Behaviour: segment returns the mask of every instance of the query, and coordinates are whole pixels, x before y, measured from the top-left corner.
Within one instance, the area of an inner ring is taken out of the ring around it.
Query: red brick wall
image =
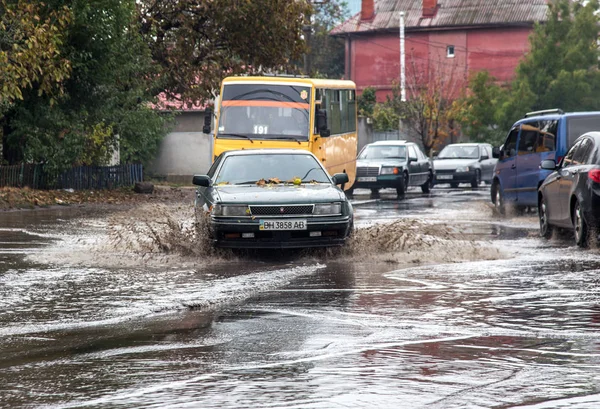
[[[413,65],[420,70],[440,70],[447,75],[451,75],[457,80],[461,79],[466,83],[470,73],[486,69],[500,81],[506,81],[514,78],[515,68],[529,47],[528,38],[531,28],[501,28],[495,29],[461,30],[415,33],[406,33],[405,45],[406,73],[408,82]],[[378,101],[385,101],[386,95],[390,95],[394,81],[400,81],[399,33],[381,33],[381,34],[352,37],[349,48],[351,55],[347,60],[350,64],[348,77],[356,82],[359,93],[367,86],[374,86],[377,90]],[[454,45],[455,58],[447,58],[447,45]]]

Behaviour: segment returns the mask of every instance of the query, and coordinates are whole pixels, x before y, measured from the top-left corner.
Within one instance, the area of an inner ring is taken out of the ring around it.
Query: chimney
[[[431,18],[435,16],[437,10],[438,4],[437,0],[422,0],[422,17],[425,18]]]
[[[375,14],[374,0],[362,0],[361,5],[361,20],[370,20],[374,18]]]

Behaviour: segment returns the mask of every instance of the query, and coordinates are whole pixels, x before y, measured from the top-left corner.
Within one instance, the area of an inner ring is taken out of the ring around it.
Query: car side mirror
[[[416,162],[417,160],[417,158],[415,157],[409,157],[408,160],[409,164],[411,162]]]
[[[549,170],[555,170],[557,167],[556,163],[554,160],[548,159],[547,160],[543,160],[540,165],[541,170],[542,169]]]
[[[345,173],[335,173],[332,178],[333,182],[335,185],[339,185],[344,184],[349,182],[349,179],[347,174]]]
[[[211,184],[211,179],[209,176],[205,175],[194,175],[193,178],[193,184],[199,186],[205,187],[209,187]]]
[[[497,147],[493,147],[492,152],[492,157],[498,159],[501,157],[501,149]]]
[[[490,159],[489,158],[489,156],[487,155],[482,155],[480,159],[481,161],[486,160]]]
[[[205,113],[204,120],[204,124],[202,130],[202,132],[206,134],[210,134],[211,133],[212,117],[212,110],[206,108]]]
[[[331,132],[330,131],[327,127],[327,113],[325,109],[319,109],[316,113],[316,119],[317,129],[321,137],[326,137],[330,136]]]

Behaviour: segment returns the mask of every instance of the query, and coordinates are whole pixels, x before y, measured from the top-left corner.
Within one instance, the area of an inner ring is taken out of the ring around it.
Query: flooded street
[[[489,205],[489,188],[460,190],[436,187],[429,196],[412,189],[402,201],[389,190],[376,199],[357,191],[354,201],[357,233],[345,251],[259,254],[149,251],[150,247],[173,249],[165,240],[184,236],[158,234],[149,242],[132,226],[145,221],[144,209],[91,211],[74,207],[0,214],[0,407],[199,408],[600,408],[600,250],[579,250],[570,237],[548,241],[539,238],[537,214],[498,219]],[[191,203],[169,208],[185,235]]]

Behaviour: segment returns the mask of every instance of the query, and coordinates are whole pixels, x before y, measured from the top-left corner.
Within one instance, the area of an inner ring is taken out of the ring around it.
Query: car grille
[[[454,169],[450,169],[448,170],[435,170],[436,174],[451,174],[455,173],[455,171]]]
[[[311,215],[313,212],[314,205],[301,205],[267,206],[249,206],[252,215],[257,216],[270,216],[303,215]]]
[[[357,167],[356,175],[359,177],[366,176],[378,176],[379,172],[379,167]]]

